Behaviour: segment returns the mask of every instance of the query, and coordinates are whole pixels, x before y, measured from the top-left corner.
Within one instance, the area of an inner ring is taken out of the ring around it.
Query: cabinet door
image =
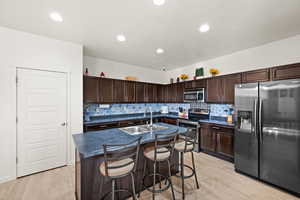
[[[114,80],[113,88],[114,88],[113,92],[114,96],[114,102],[117,103],[121,103],[125,102],[125,86],[124,81],[120,80]]]
[[[207,98],[207,102],[212,103],[222,103],[223,95],[224,95],[224,91],[223,78],[221,77],[213,77],[215,78],[211,78],[207,79],[206,92]]]
[[[268,69],[262,69],[260,70],[250,71],[242,73],[242,82],[244,83],[261,82],[269,81],[270,79],[270,70]]]
[[[184,84],[185,89],[193,89],[194,87],[194,81],[185,81]]]
[[[166,86],[162,85],[157,85],[157,102],[159,103],[163,103],[164,101],[164,87]]]
[[[163,101],[164,103],[169,102],[169,85],[165,85],[163,88],[163,92],[164,90],[163,95],[164,93]]]
[[[99,79],[98,77],[94,77],[84,76],[83,79],[83,89],[84,103],[99,103],[100,99],[99,98]]]
[[[136,102],[140,103],[145,102],[145,87],[144,83],[137,82],[136,85]]]
[[[300,63],[295,63],[297,64],[292,64],[283,66],[275,67],[271,69],[272,76],[272,80],[280,80],[287,79],[300,78]]]
[[[113,84],[114,80],[112,79],[100,78],[99,81],[99,94],[100,102],[103,103],[112,103],[114,102],[113,95]]]
[[[146,93],[145,100],[146,102],[153,103],[154,101],[153,86],[153,84],[145,84],[146,89]]]
[[[195,80],[194,83],[194,88],[205,88],[206,86],[206,80],[204,79],[198,79],[200,80]]]
[[[224,156],[226,156],[232,158],[234,157],[234,138],[233,129],[227,129],[216,127],[212,127],[212,128],[216,135],[216,152]]]
[[[216,137],[214,132],[212,131],[211,131],[210,127],[201,127],[201,147],[202,149],[210,151],[215,152],[216,148]]]
[[[176,98],[177,96],[176,102],[181,103],[185,102],[184,101],[184,83],[177,83],[176,86],[177,94]]]
[[[131,81],[125,81],[125,102],[130,103],[134,103],[135,101],[135,82]]]
[[[224,91],[221,103],[229,103],[234,104],[235,92],[235,84],[240,84],[241,82],[241,74],[235,74],[231,75],[228,75],[223,77],[223,83]]]
[[[156,103],[158,102],[158,85],[157,84],[153,84],[152,88],[153,87],[152,91],[153,93],[153,98],[152,99],[153,101],[151,102]]]
[[[177,91],[176,84],[169,84],[168,87],[168,102],[175,103],[177,100]]]

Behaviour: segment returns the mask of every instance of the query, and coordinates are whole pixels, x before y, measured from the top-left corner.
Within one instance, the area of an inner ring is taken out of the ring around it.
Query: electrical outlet
[[[110,108],[110,105],[108,104],[101,104],[100,103],[99,108],[106,108],[106,109]]]

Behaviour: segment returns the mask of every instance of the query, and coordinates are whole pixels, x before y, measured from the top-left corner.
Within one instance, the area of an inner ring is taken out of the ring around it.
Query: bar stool
[[[180,175],[176,175],[176,176],[181,178],[182,186],[182,199],[185,199],[184,180],[188,178],[195,177],[196,185],[197,189],[199,189],[199,185],[196,172],[194,157],[194,155],[193,151],[195,147],[196,141],[197,136],[196,135],[197,132],[193,129],[188,128],[188,132],[184,135],[179,135],[177,142],[176,140],[175,148],[179,153],[180,151]],[[192,156],[192,167],[185,164],[184,163],[184,154],[190,152]],[[184,168],[187,168],[191,170],[193,172],[189,175],[184,175]]]
[[[155,199],[155,195],[156,193],[160,193],[170,188],[171,186],[172,196],[173,200],[175,200],[175,197],[173,185],[171,179],[171,169],[170,160],[173,156],[174,148],[177,136],[178,136],[177,132],[174,132],[176,133],[165,135],[167,134],[156,134],[155,137],[155,143],[154,147],[151,147],[145,148],[144,153],[145,158],[143,173],[142,186],[152,193],[152,199],[154,200]],[[159,170],[160,169],[159,165],[163,162],[167,162],[168,166],[168,174],[167,176],[163,175],[159,172],[157,172],[157,166]],[[149,161],[153,163],[153,174],[146,175],[146,171],[147,161]],[[149,177],[153,177],[153,184],[152,189],[148,188],[146,188],[145,183],[145,178]],[[159,178],[160,189],[156,190],[155,186],[156,182],[156,176],[160,177]],[[162,190],[161,185],[161,178],[165,179],[165,185],[166,185]],[[139,195],[140,197],[140,193],[139,191]]]
[[[132,195],[133,199],[137,199],[136,196],[134,177],[134,173],[136,172],[140,147],[141,137],[127,144],[117,144],[111,145],[105,144],[103,145],[104,153],[104,162],[101,163],[99,167],[100,172],[104,177],[108,177],[112,182],[112,191],[106,194],[100,199],[104,199],[110,194],[112,194],[112,200],[116,199],[115,198],[115,193],[124,192],[128,193]],[[115,188],[116,184],[116,180],[127,176],[130,175],[132,183],[132,192],[128,191],[130,190],[120,189],[116,190]],[[102,177],[101,181],[100,192],[102,193],[103,184],[105,183]]]

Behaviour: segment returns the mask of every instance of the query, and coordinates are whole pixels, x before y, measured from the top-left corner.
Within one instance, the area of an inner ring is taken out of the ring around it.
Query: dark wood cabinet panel
[[[145,84],[146,95],[145,102],[153,103],[154,101],[154,94],[155,96],[154,91],[154,84]]]
[[[125,102],[131,103],[135,102],[135,82],[131,81],[125,81]]]
[[[168,86],[168,102],[173,103],[177,102],[177,89],[176,84],[171,84],[169,85]]]
[[[176,102],[181,103],[185,102],[184,101],[184,83],[177,83],[176,86],[177,95],[176,98]]]
[[[207,79],[206,91],[207,99],[206,101],[209,103],[218,103],[222,102],[223,96],[224,94],[223,79],[222,77],[213,77],[215,78],[211,78]]]
[[[300,78],[300,63],[296,63],[294,64],[286,65],[282,66],[278,66],[278,67],[271,68],[272,80],[280,80],[287,79]]]
[[[164,93],[164,87],[166,86],[162,85],[157,85],[157,102],[164,102],[164,96],[165,98]]]
[[[234,129],[229,128],[225,128],[216,126],[213,126],[212,129],[216,136],[216,153],[218,153],[224,156],[226,156],[232,158],[234,157]]]
[[[99,98],[99,78],[95,77],[85,76],[83,78],[83,97],[84,103],[99,103],[100,99]]]
[[[185,81],[184,84],[185,89],[193,89],[194,87],[193,81]]]
[[[216,136],[214,132],[210,130],[212,129],[211,128],[209,124],[203,125],[205,124],[202,124],[201,129],[201,147],[203,150],[207,150],[213,152],[215,152],[216,146]]]
[[[153,91],[152,103],[153,102],[154,103],[158,102],[158,85],[157,84],[153,84],[152,88],[153,87],[152,91]]]
[[[235,84],[240,84],[241,82],[241,74],[233,74],[231,75],[227,75],[223,77],[223,84],[224,90],[222,100],[221,102],[224,103],[229,103],[234,104],[235,92]]]
[[[136,102],[139,103],[145,102],[145,84],[140,82],[137,82],[136,85]]]
[[[193,87],[196,88],[205,88],[206,86],[206,80],[204,79],[200,79],[193,81]]]
[[[269,81],[270,79],[270,70],[268,69],[260,69],[262,70],[257,70],[245,72],[242,73],[242,82],[244,83],[261,82]]]
[[[112,103],[114,102],[113,93],[114,87],[113,89],[113,84],[114,80],[113,79],[99,78],[99,98],[101,103]]]
[[[114,102],[119,103],[124,103],[125,101],[125,82],[121,80],[114,80],[113,87],[114,88],[113,91]]]
[[[207,83],[206,88],[207,88],[206,92],[207,96],[207,102],[210,103],[234,103],[234,98],[235,84],[240,84],[241,82],[241,74],[234,74],[230,75],[223,76],[217,77],[215,77],[207,79]]]

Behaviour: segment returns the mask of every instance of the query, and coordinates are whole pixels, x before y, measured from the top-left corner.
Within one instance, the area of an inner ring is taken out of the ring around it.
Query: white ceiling
[[[167,68],[172,69],[238,51],[295,35],[300,33],[300,0],[167,0],[164,6],[155,6],[152,0],[0,0],[0,25],[24,31],[83,44],[85,55],[109,59],[130,64],[157,69]],[[58,11],[65,20],[61,23],[53,22],[48,16],[51,11]],[[200,33],[197,29],[202,23],[209,23],[212,29],[207,33]],[[116,42],[116,36],[122,32],[128,40],[124,43]],[[160,47],[164,49],[165,53],[161,55],[156,55],[155,50]]]

